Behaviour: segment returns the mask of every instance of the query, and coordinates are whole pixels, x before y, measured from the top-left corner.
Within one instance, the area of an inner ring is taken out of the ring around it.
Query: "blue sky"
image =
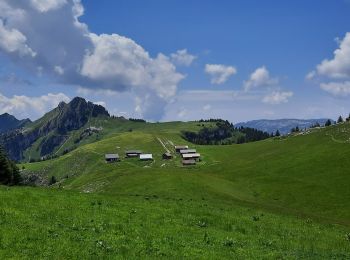
[[[37,118],[63,100],[67,102],[75,96],[82,96],[94,102],[105,105],[111,113],[128,117],[143,117],[152,121],[188,120],[211,117],[224,118],[235,122],[263,118],[311,118],[347,116],[350,111],[350,32],[350,2],[346,0],[296,1],[248,0],[235,1],[183,0],[114,1],[108,0],[95,1],[63,0],[3,0],[0,6],[0,107],[0,113],[8,112],[20,117]]]

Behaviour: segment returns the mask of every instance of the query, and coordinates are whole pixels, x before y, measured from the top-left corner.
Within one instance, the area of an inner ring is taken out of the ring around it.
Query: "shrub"
[[[233,247],[234,246],[236,242],[231,238],[226,238],[223,243],[224,246],[229,247]]]
[[[55,176],[52,176],[50,179],[49,185],[51,186],[52,185],[56,183],[57,181]]]
[[[346,237],[346,240],[350,242],[350,233],[347,233],[345,237]]]

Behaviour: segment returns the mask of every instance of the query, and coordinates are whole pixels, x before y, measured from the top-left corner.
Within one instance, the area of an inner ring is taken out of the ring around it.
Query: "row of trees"
[[[266,132],[261,131],[253,128],[245,127],[240,127],[235,129],[238,131],[243,134],[245,135],[240,136],[237,141],[238,144],[244,143],[257,141],[262,140],[269,138],[273,136]]]
[[[21,176],[18,168],[14,162],[9,159],[4,149],[0,146],[0,184],[7,185],[15,185],[20,184],[21,180]]]
[[[350,114],[349,117],[348,117],[344,120],[342,116],[339,116],[336,122],[336,124],[339,124],[345,122],[345,121],[348,122],[350,121]],[[325,123],[324,126],[327,127],[333,125],[333,124],[332,120],[328,119]],[[300,130],[299,126],[295,126],[297,127],[291,129],[291,133],[301,132],[300,131]],[[321,127],[321,125],[317,122],[314,124],[309,128],[314,128]]]
[[[134,122],[139,122],[146,123],[146,120],[142,119],[134,118],[130,118],[127,120]]]
[[[224,145],[237,143],[239,144],[249,142],[257,141],[269,138],[274,135],[252,128],[244,127],[235,128],[229,121],[217,119],[210,119],[208,120],[202,120],[198,122],[209,122],[216,123],[214,127],[204,127],[198,132],[185,131],[182,133],[184,138],[190,142],[197,144],[206,145],[217,145],[219,144]]]
[[[222,121],[217,120],[215,121],[209,121],[212,122],[216,122],[216,127],[205,127],[201,129],[198,133],[189,131],[185,131],[182,133],[184,138],[189,141],[196,144],[205,145],[229,144],[233,143],[231,142],[233,141],[229,140],[233,136],[234,132],[234,129],[232,125],[227,121],[228,122],[221,120]],[[205,121],[201,121],[199,122],[203,122]]]

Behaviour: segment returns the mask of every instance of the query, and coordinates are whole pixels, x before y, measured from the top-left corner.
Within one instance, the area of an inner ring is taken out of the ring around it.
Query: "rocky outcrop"
[[[5,132],[17,129],[19,129],[31,122],[30,119],[19,120],[13,116],[7,113],[0,115],[0,133],[5,133]]]
[[[22,160],[24,151],[40,138],[44,137],[43,141],[40,144],[40,155],[44,156],[48,155],[54,151],[56,147],[60,146],[66,139],[70,131],[79,129],[85,125],[89,120],[90,118],[102,116],[108,117],[110,116],[107,110],[102,106],[87,102],[84,98],[77,97],[67,104],[63,102],[59,104],[57,108],[48,113],[41,118],[34,122],[24,129],[11,131],[0,135],[0,143],[5,149],[10,157],[11,158],[18,161]]]

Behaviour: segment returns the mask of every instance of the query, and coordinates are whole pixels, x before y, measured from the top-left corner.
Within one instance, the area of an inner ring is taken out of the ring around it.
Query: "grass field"
[[[226,258],[273,259],[334,258],[345,259],[350,257],[349,241],[345,238],[349,230],[342,226],[320,224],[309,219],[297,218],[281,214],[276,214],[228,203],[216,204],[209,199],[194,200],[187,198],[179,198],[137,195],[112,196],[92,194],[80,194],[76,192],[35,188],[0,188],[1,199],[0,204],[0,258],[7,258],[54,258],[58,259],[77,258],[81,259],[94,258],[141,258],[168,257],[210,258],[219,259]]]
[[[118,131],[114,133],[112,129],[99,141],[81,146],[75,150],[54,160],[23,165],[27,171],[36,172],[49,178],[54,175],[60,182],[50,188],[0,188],[2,216],[0,243],[0,252],[7,257],[20,257],[28,254],[34,257],[75,257],[80,254],[84,257],[116,256],[143,257],[178,257],[182,256],[210,258],[284,258],[345,259],[350,257],[350,163],[350,124],[346,123],[322,129],[315,129],[307,133],[240,145],[218,146],[192,146],[202,154],[202,161],[191,167],[183,167],[179,156],[169,161],[161,160],[164,149],[158,139],[162,140],[168,150],[174,151],[172,144],[185,144],[179,133],[185,129],[195,130],[199,127],[194,123],[148,124],[132,131]],[[151,162],[141,162],[136,159],[126,159],[114,164],[105,164],[104,153],[118,153],[122,156],[127,149],[138,149],[153,153],[155,160]],[[27,230],[21,243],[14,240],[23,229]],[[11,243],[15,245],[16,250],[8,250]],[[40,232],[39,225],[45,232]]]

